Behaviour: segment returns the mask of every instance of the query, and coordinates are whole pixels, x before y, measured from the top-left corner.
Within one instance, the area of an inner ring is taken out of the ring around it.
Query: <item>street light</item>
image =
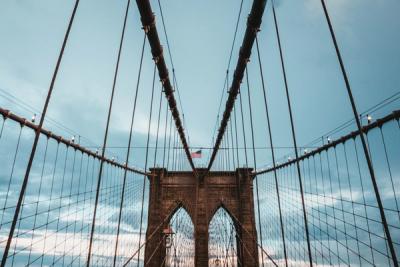
[[[175,234],[170,226],[169,226],[163,230],[164,240],[166,248],[171,248],[171,247],[173,243],[173,235]]]
[[[165,266],[170,266],[170,250],[173,244],[173,235],[175,234],[172,229],[170,225],[168,225],[168,227],[163,230],[163,238],[165,243],[166,253],[166,258],[165,262],[166,262]]]
[[[367,114],[367,122],[369,125],[372,121],[372,116],[369,114]]]

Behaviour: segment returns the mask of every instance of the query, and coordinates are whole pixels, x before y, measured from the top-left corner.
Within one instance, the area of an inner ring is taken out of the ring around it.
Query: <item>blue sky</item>
[[[102,142],[126,1],[81,0],[72,29],[50,104],[45,127],[67,138],[73,135],[82,135],[81,144],[94,150]],[[216,124],[221,95],[223,108],[227,97],[223,87],[240,1],[224,0],[170,0],[161,1],[178,82],[181,102],[185,116],[186,130],[192,147],[210,147]],[[306,144],[353,117],[337,60],[319,0],[275,0],[299,146]],[[30,0],[2,0],[0,7],[0,106],[26,118],[41,110],[73,5],[73,1]],[[363,112],[383,100],[399,92],[400,44],[398,11],[400,2],[396,0],[326,0],[359,110]],[[137,8],[133,0],[130,10],[117,85],[108,144],[114,147],[107,150],[107,157],[117,157],[122,163],[126,150],[132,105],[137,78],[143,33]],[[264,15],[259,38],[262,62],[268,93],[274,144],[285,148],[276,150],[279,159],[293,152],[289,120],[270,1]],[[153,68],[150,51],[146,46],[137,112],[135,120],[133,146],[144,146],[146,139]],[[254,51],[248,67],[255,129],[255,143],[259,148],[268,146],[260,77]],[[7,167],[0,170],[3,185],[8,181],[19,130],[18,124],[7,124],[0,144],[2,161]],[[29,151],[33,133],[23,130],[16,171],[12,177],[11,190],[17,192]],[[44,137],[40,143],[27,193],[27,200],[36,199],[45,144]],[[398,146],[398,127],[392,123],[386,133],[394,175],[398,185],[398,156],[393,148]],[[251,7],[251,1],[244,1],[237,38],[229,71],[231,79],[246,24],[245,19]],[[380,146],[373,143],[373,157],[377,173],[388,180]],[[249,106],[247,102],[248,88],[243,82],[242,91],[246,122],[245,127],[248,145],[250,140]],[[110,214],[108,231],[115,225],[117,201],[103,204],[102,209]],[[257,167],[272,164],[269,149],[258,149],[257,155]],[[384,190],[385,205],[392,207],[393,199],[389,180],[381,181],[380,187]],[[140,167],[144,166],[144,148],[132,150],[131,163]],[[138,205],[142,187],[141,183],[132,183],[130,205]],[[379,118],[400,107],[398,100],[372,114],[374,118]],[[162,44],[166,45],[157,1],[152,1]],[[154,108],[151,132],[151,146],[155,143],[156,121]],[[51,180],[51,162],[45,162],[44,177]],[[208,152],[205,148],[203,158],[194,162],[199,166],[207,163]],[[51,141],[48,159],[56,155],[56,143]],[[127,210],[127,220],[138,216],[138,210]],[[356,128],[352,125],[336,134],[333,139]],[[160,100],[160,84],[156,83],[155,104]],[[137,234],[137,226],[126,225],[126,232]],[[355,165],[351,165],[351,179],[357,179]],[[260,205],[268,204],[268,195],[262,195]],[[337,207],[321,200],[316,206]],[[308,197],[319,190],[310,184]],[[68,168],[75,167],[70,153]],[[8,205],[12,205],[16,195],[11,194]],[[61,164],[56,171],[59,176],[63,170]],[[68,177],[74,177],[74,172],[68,169]],[[165,119],[165,105],[160,116]],[[264,178],[262,185],[271,187]],[[164,129],[165,123],[162,118],[160,128]],[[390,220],[398,221],[395,216],[390,216]],[[62,184],[56,183],[57,191]],[[166,59],[171,72],[171,63]],[[117,185],[114,193],[121,189]],[[242,152],[241,163],[245,160]]]

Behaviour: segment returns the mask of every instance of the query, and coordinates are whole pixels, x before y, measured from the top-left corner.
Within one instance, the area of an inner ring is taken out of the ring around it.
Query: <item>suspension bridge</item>
[[[400,91],[364,110],[359,110],[353,87],[330,14],[329,1],[317,0],[341,80],[346,102],[339,105],[351,109],[352,118],[320,137],[305,145],[298,138],[293,107],[297,100],[293,97],[277,6],[273,0],[253,0],[247,18],[243,13],[241,0],[232,44],[227,71],[223,76],[224,84],[214,133],[210,147],[191,146],[170,47],[164,15],[160,2],[146,0],[126,1],[113,71],[113,81],[108,94],[102,96],[107,102],[106,124],[96,131],[102,134],[102,143],[98,145],[48,116],[70,40],[70,35],[79,24],[75,17],[84,1],[75,0],[69,18],[41,110],[35,110],[27,99],[21,100],[1,89],[1,96],[12,102],[16,111],[0,106],[0,176],[2,187],[0,194],[0,246],[1,266],[264,266],[400,266],[400,117]],[[110,146],[110,133],[118,90],[118,83],[128,30],[129,15],[135,9],[142,23],[134,26],[143,30],[137,65],[133,98],[124,108],[129,115],[126,125],[126,143],[119,147]],[[288,146],[277,145],[271,106],[273,102],[262,56],[264,43],[259,40],[265,26],[272,30],[275,40],[283,86],[284,105],[290,141]],[[137,136],[138,104],[145,102],[146,113],[143,146],[134,146]],[[235,59],[234,46],[239,40],[240,25],[245,25],[235,66],[230,65]],[[207,164],[198,165],[196,159],[208,151]],[[17,107],[22,107],[33,115],[27,118],[18,113]],[[143,86],[144,72],[147,67],[151,81]],[[155,16],[152,3],[159,8],[160,16]],[[115,156],[113,148],[123,152]],[[163,45],[159,33],[166,37]],[[265,146],[258,145],[261,138]],[[137,168],[140,159],[144,164]]]

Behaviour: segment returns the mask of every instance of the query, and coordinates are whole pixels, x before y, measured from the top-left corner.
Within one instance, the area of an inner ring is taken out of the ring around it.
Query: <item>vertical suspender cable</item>
[[[169,130],[168,147],[166,168],[169,169],[170,158],[171,150],[171,143],[172,127],[172,116],[171,114],[169,125]]]
[[[232,123],[233,123],[231,119],[229,123],[230,133],[230,137],[232,149],[231,148],[232,156],[232,165],[234,169],[236,169],[236,165],[235,152],[235,148],[233,136]],[[239,167],[238,165],[237,167]]]
[[[173,139],[172,148],[172,152],[169,153],[172,153],[171,158],[171,170],[174,170],[175,156],[175,151],[176,141],[177,135],[175,131],[174,130]]]
[[[392,257],[393,263],[395,267],[399,266],[397,259],[396,253],[387,221],[384,209],[379,190],[377,183],[374,169],[372,163],[371,157],[369,153],[362,127],[355,101],[350,84],[337,41],[326,5],[324,0],[321,0],[322,5],[323,9],[328,25],[331,36],[335,49],[346,88],[351,105],[358,130],[360,134],[360,138],[367,163],[373,186],[375,195],[379,209],[382,222],[385,233]]]
[[[168,121],[168,102],[167,101],[166,106],[165,123],[164,136],[163,145],[163,160],[162,167],[165,168],[165,160],[166,154],[165,156],[166,150],[167,137]]]
[[[2,125],[0,131],[0,139],[1,139],[3,132],[6,119],[6,118],[3,114],[3,120]]]
[[[275,181],[275,185],[277,196],[278,205],[279,211],[280,225],[282,238],[283,246],[285,261],[285,266],[287,267],[288,265],[286,245],[284,230],[283,220],[282,213],[280,196],[279,189],[277,174],[276,169],[276,164],[274,147],[272,135],[272,130],[268,106],[266,93],[266,89],[263,72],[261,61],[261,58],[259,48],[258,39],[256,36],[256,47],[260,73],[262,85],[264,99],[264,103],[267,121],[269,138],[269,143],[270,143],[272,159],[274,176]]]
[[[15,150],[13,157],[12,165],[11,170],[9,177],[4,203],[2,210],[3,211],[1,215],[0,224],[0,230],[2,229],[4,216],[6,212],[7,205],[9,196],[11,195],[10,192],[13,177],[16,165],[17,157],[19,153],[20,149],[21,137],[23,129],[23,125],[21,123],[20,126],[19,133],[18,135],[17,142]]]
[[[29,266],[31,263],[32,250],[35,234],[37,219],[39,211],[39,205],[41,193],[43,185],[43,180],[44,172],[46,164],[48,151],[49,141],[49,136],[47,136],[44,154],[43,162],[42,166],[41,171],[39,186],[37,194],[37,198],[35,208],[35,213],[33,221],[31,240],[31,242],[29,248],[29,254],[27,262]]]
[[[59,156],[60,142],[57,142],[57,146],[53,167],[54,165],[52,172],[51,177],[50,196],[47,210],[46,223],[44,234],[44,241],[46,240],[49,226],[49,222],[51,206],[53,198],[53,187],[54,189],[56,171],[58,166],[58,160]],[[44,245],[43,248],[42,252],[41,261],[40,265],[43,266],[43,264],[45,252],[46,245]]]
[[[173,131],[173,141],[171,147],[171,166],[170,170],[172,171],[176,171],[175,165],[176,161],[175,152],[176,154],[176,146],[178,141],[177,139],[179,138],[177,133],[174,128]]]
[[[254,165],[254,169],[257,169],[256,154],[255,147],[253,119],[251,104],[250,88],[249,81],[248,73],[248,69],[246,67],[245,73],[248,92],[248,99],[250,118],[251,133],[252,147]],[[263,239],[262,230],[261,219],[260,214],[261,216],[260,209],[259,193],[258,184],[258,178],[257,176],[255,177],[256,195],[257,203],[258,221],[260,232],[260,243],[262,250],[263,248]],[[262,262],[262,266],[264,266],[264,253],[262,253],[261,258]]]
[[[153,103],[154,95],[155,80],[156,70],[156,65],[157,63],[155,59],[155,61],[153,75],[152,89],[151,98],[150,111],[148,127],[147,138],[146,146],[145,161],[145,165],[144,170],[146,171],[147,169],[148,157],[149,147],[150,135],[152,116]],[[142,197],[141,202],[141,212],[140,223],[139,240],[138,249],[139,249],[138,253],[137,262],[137,266],[139,267],[140,261],[141,244],[142,228],[143,217],[144,205],[145,190],[146,184],[146,180],[147,176],[145,175],[144,174],[143,179]]]
[[[128,12],[129,6],[129,1],[126,9],[125,16],[121,36],[119,46],[117,60],[114,72],[113,82],[109,104],[109,106],[106,125],[103,143],[102,152],[102,158],[100,162],[100,165],[98,177],[94,207],[90,237],[88,252],[87,261],[87,266],[90,265],[92,245],[93,243],[93,239],[95,228],[95,223],[97,210],[98,200],[99,202],[100,189],[102,177],[104,163],[104,159],[106,148],[108,136],[109,127],[111,116],[112,109],[115,90],[118,73],[122,49],[127,21]]]
[[[158,150],[159,136],[160,124],[162,109],[162,101],[163,97],[162,96],[163,92],[164,91],[160,90],[160,98],[159,105],[158,120],[157,124],[156,139],[155,148],[154,159],[153,168],[157,167],[156,166]]]
[[[361,168],[360,164],[359,155],[356,142],[356,141],[355,137],[353,140],[353,144],[354,148],[356,161],[357,165],[357,172],[361,188],[362,203],[364,214],[367,214],[367,209],[365,193],[363,179],[362,180]],[[375,265],[375,258],[373,252],[372,241],[370,228],[370,224],[368,220],[366,220],[367,227],[368,239],[369,243],[368,246],[370,248],[369,252],[372,258],[372,264]]]
[[[133,130],[133,126],[135,117],[137,102],[138,95],[139,91],[141,75],[143,63],[143,59],[146,40],[146,34],[144,34],[140,60],[137,80],[134,100],[132,113],[131,118],[130,127],[130,131],[128,141],[127,151],[125,161],[125,165],[123,182],[123,186],[121,194],[121,198],[119,214],[117,230],[116,245],[115,243],[114,257],[113,266],[115,266],[117,257],[118,244],[119,240],[120,226],[122,215],[122,210],[124,202],[124,197],[126,184],[127,172],[127,168],[129,164],[129,160],[132,138]],[[128,1],[126,12],[125,21],[126,22],[128,15],[130,0]]]
[[[15,229],[22,203],[25,193],[32,165],[39,139],[41,131],[47,111],[50,100],[58,73],[65,49],[70,32],[75,16],[77,8],[79,4],[79,0],[76,0],[73,10],[63,42],[61,50],[59,54],[55,68],[45,102],[42,112],[39,124],[37,128],[35,133],[35,137],[29,159],[24,178],[22,184],[15,211],[13,219],[10,228],[1,263],[2,267],[6,265],[9,250]]]
[[[230,148],[231,150],[229,139],[230,141],[229,137],[230,139],[229,125],[228,126],[227,131],[226,142],[227,146],[228,162],[228,170],[232,169],[231,168],[231,157]],[[229,124],[229,122],[227,123]]]
[[[389,159],[387,146],[384,135],[383,130],[383,126],[382,124],[379,128],[381,139],[384,150],[385,158],[387,166],[389,177],[391,182],[391,186],[393,191],[394,200],[396,208],[398,215],[399,221],[400,219],[400,212],[399,203],[398,199],[396,195],[396,188],[395,183],[393,177],[392,168]]]
[[[59,236],[58,234],[59,230],[59,224],[60,222],[62,201],[65,197],[63,194],[65,185],[64,180],[65,182],[65,178],[68,160],[69,151],[70,151],[69,146],[66,147],[64,162],[62,174],[61,185],[60,191],[60,195],[57,211],[58,211],[56,227],[56,232],[54,245],[53,250],[52,264],[50,265],[55,265],[56,259],[56,255],[57,255],[56,251],[57,245],[57,240]]]
[[[176,75],[175,69],[172,56],[169,40],[167,32],[166,27],[165,21],[161,4],[160,0],[158,0],[158,4],[160,11],[161,18],[163,29],[165,36],[167,47],[168,52],[170,60],[173,73],[173,83],[177,93],[180,107],[182,111],[182,119],[183,127],[184,129],[186,124],[185,120],[185,116],[184,113],[178,85]],[[189,136],[188,134],[188,143],[190,143]]]
[[[228,65],[227,65],[225,82],[220,99],[219,107],[218,110],[218,114],[214,131],[213,136],[212,144],[214,143],[214,139],[215,133],[217,129],[217,125],[219,120],[219,114],[222,103],[223,97],[225,93],[225,89],[229,94],[229,71],[232,59],[233,53],[234,48],[236,40],[238,29],[239,24],[243,7],[243,0],[241,0],[237,19],[233,38],[229,56]]]
[[[234,119],[235,136],[236,153],[237,166],[238,168],[240,167],[239,152],[238,140],[237,125],[236,107],[236,102],[234,105],[233,111]]]
[[[244,122],[245,124],[243,112],[242,95],[240,91],[239,95],[240,109],[242,121],[242,129],[243,139],[244,147],[245,157],[246,167],[248,167],[247,147],[246,141],[245,128]]]
[[[301,196],[303,216],[304,218],[305,231],[307,243],[309,263],[311,267],[313,266],[311,251],[311,246],[309,234],[308,224],[306,211],[304,195],[300,166],[298,151],[297,146],[296,136],[293,117],[290,98],[286,73],[281,43],[278,25],[275,11],[274,0],[272,0],[272,8],[274,20],[275,27],[277,38],[279,49],[280,58],[284,81],[289,114],[291,126],[291,128],[296,160],[296,164],[298,177]]]

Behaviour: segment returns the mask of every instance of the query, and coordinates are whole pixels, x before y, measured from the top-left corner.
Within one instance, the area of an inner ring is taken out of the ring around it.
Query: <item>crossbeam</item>
[[[357,130],[345,135],[338,139],[330,142],[301,156],[297,160],[293,159],[281,164],[278,164],[274,167],[269,168],[262,170],[257,170],[253,173],[256,175],[259,175],[270,172],[274,170],[280,169],[290,165],[298,161],[301,161],[314,155],[320,153],[336,146],[356,137],[360,135],[360,132]],[[374,129],[380,127],[386,123],[393,120],[400,120],[400,110],[395,110],[390,114],[370,124],[366,125],[362,127],[362,133],[365,134]]]
[[[145,175],[149,174],[143,171],[121,164],[110,159],[102,156],[98,153],[92,151],[78,144],[66,139],[61,136],[57,135],[50,131],[41,127],[39,130],[39,126],[33,123],[28,120],[17,115],[6,109],[0,108],[0,115],[2,115],[4,119],[10,119],[14,121],[35,131],[40,130],[40,133],[44,135],[49,138],[53,139],[58,142],[70,147],[83,153],[105,162],[112,165],[135,173]]]

